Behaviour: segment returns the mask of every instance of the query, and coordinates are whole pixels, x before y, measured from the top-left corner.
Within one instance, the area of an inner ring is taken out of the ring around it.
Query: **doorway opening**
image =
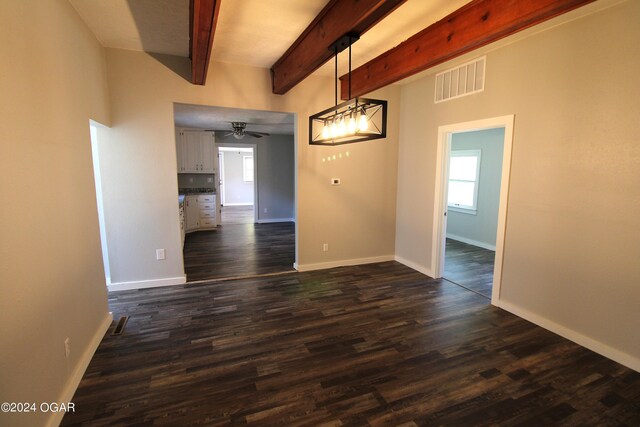
[[[514,115],[439,127],[436,194],[433,253],[434,276],[438,278],[444,278],[494,301],[499,300],[506,221],[506,211],[508,192]]]
[[[90,119],[90,136],[94,177],[94,181],[96,192],[96,197],[100,237],[105,277],[107,287],[111,286],[111,279],[108,247],[107,242],[106,222],[105,221],[101,170],[100,166],[99,133],[105,126]]]
[[[255,168],[257,164],[256,157],[256,144],[217,144],[219,164],[220,213],[220,224],[244,224],[257,222],[257,186]]]
[[[296,149],[295,114],[289,113],[174,103],[174,113],[179,207],[181,214],[179,219],[182,232],[184,269],[188,283],[270,274],[293,272],[297,254],[296,223]]]

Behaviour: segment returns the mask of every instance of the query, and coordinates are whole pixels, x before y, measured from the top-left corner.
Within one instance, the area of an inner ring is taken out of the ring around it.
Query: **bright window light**
[[[449,171],[448,194],[448,206],[469,213],[475,213],[477,209],[477,204],[478,184],[480,168],[481,150],[452,150],[450,156]]]
[[[253,182],[254,180],[254,166],[253,157],[251,156],[243,156],[243,178],[244,182]]]

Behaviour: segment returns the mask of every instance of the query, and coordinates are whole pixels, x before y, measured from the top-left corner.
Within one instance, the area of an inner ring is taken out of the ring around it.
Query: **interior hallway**
[[[493,279],[493,274],[495,255],[495,251],[493,251],[447,238],[445,250],[445,266],[443,278],[472,290],[487,298],[491,298]]]

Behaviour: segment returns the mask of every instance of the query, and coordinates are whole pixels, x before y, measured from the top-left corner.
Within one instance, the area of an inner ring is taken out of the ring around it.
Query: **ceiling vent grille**
[[[485,70],[486,57],[482,57],[459,66],[437,74],[435,81],[435,103],[439,103],[471,94],[480,92],[484,90]]]

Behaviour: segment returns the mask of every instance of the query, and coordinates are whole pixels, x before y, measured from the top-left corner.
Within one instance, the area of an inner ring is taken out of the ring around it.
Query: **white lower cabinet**
[[[215,195],[198,195],[199,215],[199,221],[201,229],[206,228],[216,228],[216,220]]]
[[[186,230],[187,232],[205,229],[211,229],[216,227],[216,210],[215,195],[210,195],[187,195],[185,198],[185,208]]]
[[[197,230],[199,227],[199,216],[198,195],[187,195],[185,198],[185,206],[186,232]]]

